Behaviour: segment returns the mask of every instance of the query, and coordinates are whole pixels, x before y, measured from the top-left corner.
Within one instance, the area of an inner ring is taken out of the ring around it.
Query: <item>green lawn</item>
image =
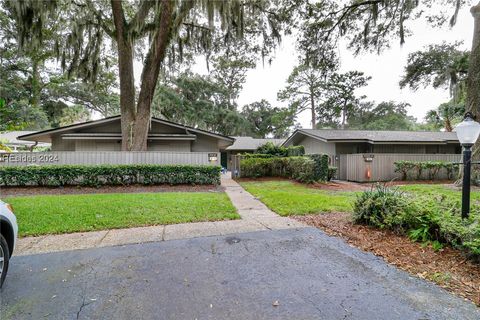
[[[306,187],[306,186],[288,181],[261,181],[257,182],[241,182],[241,185],[249,192],[259,199],[271,209],[282,216],[311,214],[329,212],[351,212],[353,203],[355,199],[355,192],[326,191]]]
[[[186,192],[173,192],[169,193],[108,194],[68,195],[49,195],[8,198],[8,202],[12,204],[18,221],[20,236],[29,236],[47,234],[65,233],[153,225],[203,221],[239,219],[240,217],[225,193]]]

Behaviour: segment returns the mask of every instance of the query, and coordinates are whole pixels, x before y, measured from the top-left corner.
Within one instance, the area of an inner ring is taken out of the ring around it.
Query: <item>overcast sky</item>
[[[433,29],[423,21],[415,21],[412,25],[414,35],[406,39],[406,43],[401,47],[398,40],[393,44],[392,48],[381,53],[381,55],[367,54],[355,57],[345,48],[338,48],[342,64],[341,68],[342,72],[353,70],[359,70],[372,77],[368,87],[358,90],[359,94],[366,95],[368,100],[379,102],[391,100],[399,102],[407,102],[411,104],[409,113],[421,121],[428,110],[435,108],[441,103],[449,99],[448,90],[426,88],[414,92],[409,89],[400,89],[398,84],[409,53],[420,50],[427,45],[444,41],[451,42],[461,40],[465,41],[462,49],[470,49],[473,30],[473,19],[469,11],[469,6],[461,10],[457,24],[454,28]],[[266,98],[272,105],[283,106],[281,102],[277,101],[277,92],[285,86],[285,82],[296,62],[297,54],[294,47],[294,39],[286,38],[278,49],[273,64],[262,66],[260,62],[258,67],[248,73],[247,80],[239,99],[239,106]],[[304,127],[309,127],[310,122],[308,111],[298,117],[298,121]]]

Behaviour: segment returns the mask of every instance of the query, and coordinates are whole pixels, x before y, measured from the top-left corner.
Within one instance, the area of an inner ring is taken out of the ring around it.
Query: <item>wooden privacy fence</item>
[[[15,153],[0,153],[0,166],[48,165],[60,165],[77,164],[88,165],[111,164],[165,164],[206,165],[220,165],[220,152],[159,152],[155,151],[139,152],[109,151],[90,151],[86,152],[72,151],[60,151],[58,152],[37,152]]]
[[[368,182],[397,180],[401,180],[401,173],[396,173],[394,163],[398,161],[433,161],[456,162],[461,162],[461,154],[377,154],[356,154],[340,155],[338,161],[338,179],[359,182]],[[437,179],[447,179],[446,172],[440,172]]]

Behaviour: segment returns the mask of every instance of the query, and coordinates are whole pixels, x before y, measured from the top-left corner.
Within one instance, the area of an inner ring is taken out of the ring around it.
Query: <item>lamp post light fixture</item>
[[[464,170],[463,174],[462,195],[462,218],[466,218],[469,216],[470,208],[470,196],[471,174],[471,163],[472,147],[477,140],[480,134],[480,124],[474,120],[474,116],[471,112],[467,112],[464,117],[463,121],[455,127],[455,130],[458,138],[463,148],[463,160]]]

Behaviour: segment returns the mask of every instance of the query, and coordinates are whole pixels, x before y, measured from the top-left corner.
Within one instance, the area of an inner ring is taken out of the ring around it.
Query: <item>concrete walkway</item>
[[[221,183],[241,217],[241,220],[190,223],[121,229],[117,229],[101,231],[76,233],[60,235],[50,235],[35,237],[20,238],[17,244],[15,255],[24,255],[82,249],[152,242],[191,238],[207,236],[221,236],[231,234],[267,230],[273,230],[305,227],[302,223],[292,219],[281,217],[270,210],[262,203],[247,192],[236,182],[230,178],[230,174],[222,176]]]

